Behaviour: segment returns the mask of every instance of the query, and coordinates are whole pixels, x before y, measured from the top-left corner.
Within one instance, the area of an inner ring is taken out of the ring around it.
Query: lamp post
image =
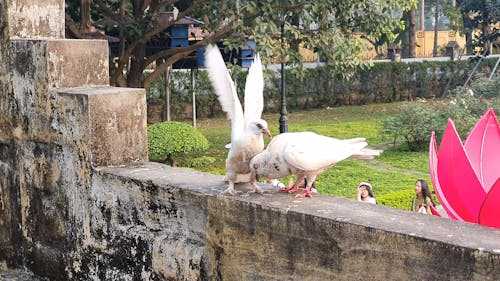
[[[286,107],[285,85],[285,58],[284,53],[281,58],[281,106],[279,124],[280,122],[280,133],[284,133],[288,131],[288,115]],[[285,27],[284,20],[281,26],[281,47],[284,51],[285,46],[284,41],[284,29]]]

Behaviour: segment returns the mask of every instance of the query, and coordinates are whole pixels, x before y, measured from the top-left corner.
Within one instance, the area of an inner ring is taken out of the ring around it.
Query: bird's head
[[[260,120],[252,121],[248,124],[247,129],[248,129],[257,134],[263,134],[271,138],[272,138],[272,136],[268,128],[268,125],[266,121],[262,119],[258,119]]]

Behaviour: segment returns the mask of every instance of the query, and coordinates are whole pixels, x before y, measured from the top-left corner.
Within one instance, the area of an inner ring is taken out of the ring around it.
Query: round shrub
[[[147,129],[148,135],[149,157],[154,161],[166,162],[173,166],[177,166],[177,162],[175,159],[186,153],[195,153],[202,152],[208,149],[209,145],[208,141],[201,133],[191,126],[184,123],[172,121],[169,121],[150,125]]]

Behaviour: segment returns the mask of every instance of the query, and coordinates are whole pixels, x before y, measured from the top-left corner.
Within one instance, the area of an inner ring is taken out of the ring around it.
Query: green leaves
[[[198,152],[204,151],[208,149],[209,145],[208,141],[201,133],[191,126],[187,124],[179,122],[169,121],[171,122],[166,122],[158,123],[148,126],[147,130],[148,134],[148,140],[149,154],[151,158],[162,159],[178,156],[183,153]]]
[[[489,106],[488,102],[468,93],[461,93],[446,101],[417,100],[417,102],[403,103],[400,108],[401,113],[397,115],[391,116],[385,119],[382,126],[382,133],[391,136],[394,143],[398,140],[403,141],[406,145],[409,151],[419,151],[427,149],[431,132],[435,131],[438,138],[441,136],[446,126],[448,119],[452,119],[460,136],[466,136],[471,128],[484,113]]]
[[[362,32],[368,36],[377,38],[396,29],[400,24],[400,12],[413,4],[417,0],[339,0],[335,1],[321,0],[310,1],[300,0],[264,0],[256,1],[250,0],[228,1],[206,0],[204,1],[174,1],[179,13],[204,22],[203,28],[207,31],[206,42],[223,40],[228,50],[240,47],[248,38],[255,42],[265,64],[285,59],[288,66],[301,66],[303,59],[300,53],[300,48],[305,47],[318,53],[339,76],[350,77],[356,66],[363,64],[359,54],[365,49],[355,34]],[[159,62],[159,58],[144,57],[144,49],[149,40],[156,40],[160,37],[168,36],[168,30],[159,30],[158,16],[164,12],[172,11],[174,7],[170,1],[164,0],[151,2],[146,0],[102,1],[92,1],[93,22],[106,29],[107,34],[120,37],[124,50],[123,57],[112,71],[111,84],[121,84],[124,78],[130,86],[148,86],[151,81],[140,75],[152,60]],[[77,6],[75,0],[68,1],[68,13],[77,18]],[[161,55],[169,59],[167,63],[171,65],[182,57],[172,57],[172,53],[166,52]],[[152,73],[153,78],[159,76],[166,68],[160,66]],[[179,48],[179,53],[192,51],[203,44],[199,44],[194,47]],[[295,71],[298,76],[301,71]]]

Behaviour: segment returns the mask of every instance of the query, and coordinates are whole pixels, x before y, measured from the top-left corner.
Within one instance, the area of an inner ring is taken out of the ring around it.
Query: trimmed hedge
[[[178,158],[183,158],[179,156],[189,153],[203,152],[209,148],[208,140],[198,131],[190,125],[180,122],[170,121],[166,122],[158,123],[148,126],[147,130],[148,136],[148,140],[149,156],[152,161],[166,162],[173,166],[176,166]],[[197,159],[196,162],[202,162],[204,161],[213,162],[213,159]]]
[[[411,189],[404,189],[406,190],[401,190],[382,195],[376,197],[377,204],[389,206],[405,210],[411,211],[412,203],[413,199],[415,195],[415,191]],[[432,194],[434,202],[438,205],[440,204],[439,201],[435,195],[433,190],[431,189]]]
[[[397,208],[405,210],[411,210],[412,200],[415,195],[415,191],[411,189],[404,189],[406,190],[402,190],[382,195],[376,197],[377,203],[381,205],[391,206]]]
[[[286,78],[287,109],[303,109],[322,108],[349,105],[358,105],[374,103],[386,103],[413,100],[417,98],[439,98],[447,95],[449,91],[463,85],[471,71],[476,64],[476,60],[465,60],[463,61],[430,61],[406,63],[402,62],[387,62],[375,63],[371,68],[358,70],[348,82],[339,78],[326,67],[313,68],[304,70],[302,80],[295,78],[287,69]],[[171,93],[171,115],[174,120],[190,119],[192,115],[192,95],[190,89],[190,71],[180,70],[172,73]],[[220,106],[208,80],[206,71],[196,70],[196,111],[198,118],[211,117],[222,114]],[[279,112],[280,100],[280,72],[267,72],[264,96],[266,104],[264,110],[268,112]],[[148,104],[164,105],[164,80],[158,79],[148,90]],[[497,58],[487,58],[478,66],[477,75],[488,74],[496,62]],[[246,71],[235,71],[234,74],[241,100],[245,83]]]

